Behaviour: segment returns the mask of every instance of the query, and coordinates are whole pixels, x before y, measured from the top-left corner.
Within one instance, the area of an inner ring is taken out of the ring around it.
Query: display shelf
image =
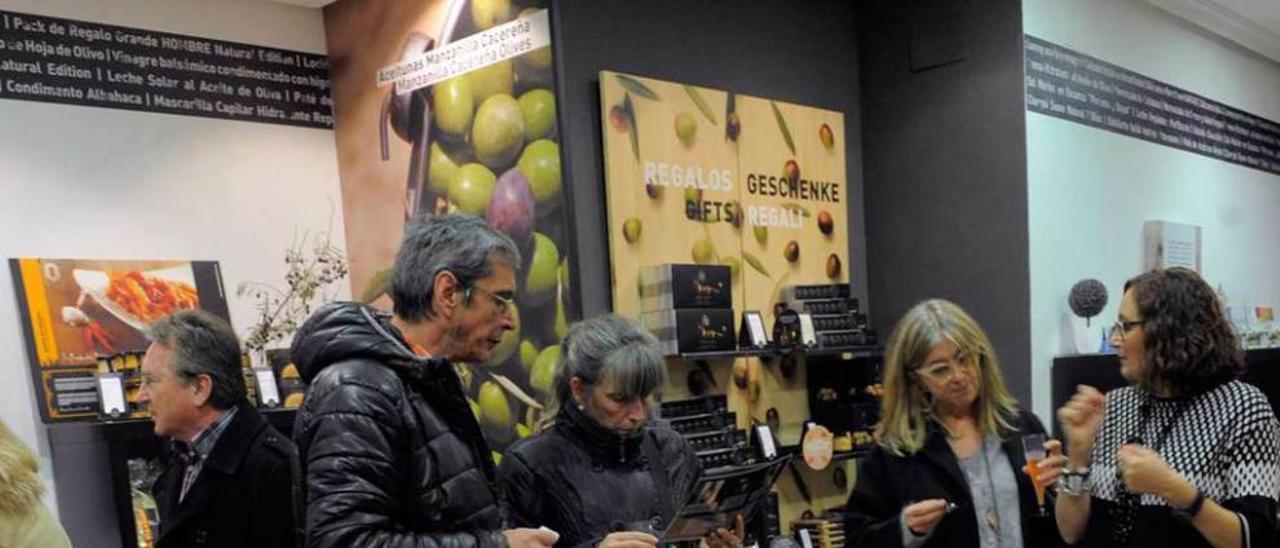
[[[794,354],[813,356],[819,356],[851,354],[855,357],[862,357],[877,356],[883,353],[883,347],[875,345],[867,345],[863,346],[843,346],[816,348],[796,347],[790,349],[768,348],[748,348],[729,351],[682,353],[677,355],[682,360],[720,360],[752,357],[771,358]]]
[[[832,463],[843,462],[849,460],[854,460],[862,458],[868,455],[874,446],[866,445],[849,451],[834,451],[832,458]],[[788,445],[779,447],[780,454],[789,454],[794,455],[801,463],[803,460],[801,450],[799,445]]]

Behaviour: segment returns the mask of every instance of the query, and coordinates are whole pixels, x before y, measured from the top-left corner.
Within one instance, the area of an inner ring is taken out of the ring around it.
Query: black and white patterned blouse
[[[1085,546],[1209,546],[1203,537],[1187,520],[1177,517],[1163,498],[1153,495],[1138,495],[1127,491],[1116,475],[1117,451],[1128,440],[1135,438],[1159,453],[1173,469],[1193,483],[1210,499],[1239,515],[1245,531],[1243,547],[1275,546],[1277,507],[1280,503],[1280,426],[1264,394],[1254,386],[1235,380],[1190,398],[1159,398],[1133,385],[1108,392],[1104,420],[1093,446],[1091,476],[1094,487]]]

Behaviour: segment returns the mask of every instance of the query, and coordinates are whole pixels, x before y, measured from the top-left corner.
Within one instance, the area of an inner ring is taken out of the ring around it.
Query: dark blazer
[[[967,480],[940,427],[931,423],[925,446],[915,455],[899,457],[878,446],[860,463],[855,487],[848,501],[846,519],[846,533],[849,546],[900,547],[902,543],[900,516],[903,508],[912,502],[934,498],[944,498],[959,505],[958,509],[943,517],[924,546],[957,547],[979,546],[978,524]],[[1035,517],[1037,503],[1030,479],[1022,470],[1025,462],[1020,439],[1025,434],[1044,433],[1044,428],[1033,414],[1021,410],[1014,423],[1018,431],[1006,437],[1002,445],[1017,478],[1023,547],[1050,547],[1063,545],[1053,515],[1053,495],[1046,492],[1047,518]]]
[[[295,524],[292,500],[293,474],[296,451],[292,442],[268,424],[265,418],[250,406],[243,404],[221,435],[204,463],[200,473],[182,502],[178,502],[185,467],[173,458],[155,482],[153,489],[160,518],[160,530],[157,541],[158,548],[207,546],[218,547],[291,547],[295,545]]]

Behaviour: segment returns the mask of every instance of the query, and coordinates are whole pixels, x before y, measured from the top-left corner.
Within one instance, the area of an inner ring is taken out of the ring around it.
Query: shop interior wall
[[[240,281],[264,281],[283,288],[284,252],[303,231],[330,230],[336,246],[344,248],[335,148],[332,131],[284,126],[0,99],[0,229],[0,256],[23,257],[206,259],[220,261],[233,322],[242,336],[256,315],[253,303],[233,294]],[[0,0],[0,9],[148,29],[323,54],[325,49],[321,12],[255,0],[170,0],[162,2],[143,0]],[[50,452],[33,391],[8,267],[0,269],[0,394],[0,417],[41,456],[44,476],[52,488]],[[116,519],[109,508],[90,516],[66,511],[79,502],[65,493],[104,488],[109,479],[88,471],[62,487],[62,516],[69,529],[84,530],[81,521],[104,520],[114,529]],[[117,538],[72,536],[77,545],[110,546]]]
[[[1073,351],[1074,330],[1085,330],[1083,320],[1074,319],[1065,300],[1073,283],[1084,278],[1097,278],[1106,285],[1111,300],[1087,336],[1095,349],[1100,345],[1103,327],[1115,321],[1124,281],[1142,271],[1142,223],[1147,220],[1165,220],[1202,226],[1202,275],[1215,287],[1221,287],[1231,306],[1280,306],[1280,255],[1275,252],[1280,236],[1280,177],[1267,173],[1043,115],[1027,113],[1028,194],[1031,279],[1031,330],[1035,410],[1043,417],[1048,415],[1052,358]],[[1273,121],[1280,119],[1280,65],[1140,0],[1040,0],[1026,3],[1024,17],[1026,33]]]
[[[566,184],[572,193],[578,254],[576,258],[584,318],[610,310],[611,299],[602,157],[598,71],[608,69],[845,112],[847,173],[847,203],[850,226],[850,272],[855,294],[867,302],[867,266],[861,182],[861,131],[859,121],[856,43],[852,3],[826,0],[801,4],[778,0],[738,2],[723,0],[659,0],[655,1],[602,0],[552,2],[553,27]]]
[[[1029,291],[1027,231],[1025,128],[1022,85],[1022,18],[1019,0],[964,2],[870,0],[858,3],[864,177],[872,322],[887,335],[897,318],[918,301],[935,297],[950,299],[969,311],[989,334],[1000,357],[1007,385],[1021,402],[1030,402]]]

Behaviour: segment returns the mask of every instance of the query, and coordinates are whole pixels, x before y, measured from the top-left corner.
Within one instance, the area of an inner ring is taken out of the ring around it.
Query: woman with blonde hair
[[[44,488],[38,473],[38,464],[34,455],[12,432],[4,422],[0,419],[0,547],[71,547],[70,541],[61,526],[41,501]]]
[[[1062,545],[1044,492],[1058,480],[1064,460],[1057,440],[1044,441],[1044,427],[1034,415],[1019,408],[1002,379],[996,354],[984,330],[961,307],[940,298],[918,303],[901,318],[887,341],[884,369],[885,394],[881,404],[881,421],[877,428],[878,445],[861,461],[855,488],[848,501],[846,527],[849,545],[882,547],[963,546],[1012,548]],[[1045,454],[1034,480],[1030,477],[1023,445]]]

